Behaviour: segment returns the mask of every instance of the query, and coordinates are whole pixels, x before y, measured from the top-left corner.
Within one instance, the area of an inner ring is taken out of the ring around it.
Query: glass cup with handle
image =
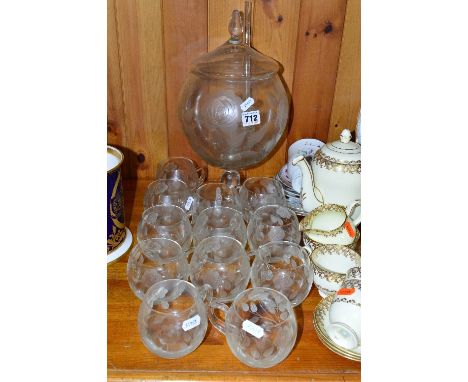
[[[239,194],[236,188],[232,187],[228,187],[223,183],[209,182],[202,185],[197,189],[195,197],[196,210],[195,215],[196,217],[206,208],[217,206],[229,207],[237,210],[242,211]]]
[[[249,258],[240,242],[231,237],[223,236],[216,236],[203,239],[195,248],[190,263],[190,280],[194,285],[199,286],[206,284],[210,286],[213,290],[213,299],[224,302],[232,301],[236,295],[245,289],[249,281],[250,273],[250,263]]]
[[[191,217],[194,207],[194,199],[189,188],[185,182],[175,179],[159,179],[150,183],[144,195],[144,208],[145,210],[156,205],[175,205],[181,207]]]
[[[239,193],[244,215],[244,219],[248,222],[251,216],[255,211],[258,208],[265,205],[274,205],[274,204],[286,206],[286,201],[283,189],[280,182],[274,179],[266,177],[253,177],[245,180],[245,181],[241,187]]]
[[[193,226],[193,242],[195,246],[205,238],[213,236],[229,236],[241,242],[242,246],[245,247],[247,240],[247,232],[242,213],[239,211],[229,207],[217,206],[207,208],[200,212]]]
[[[289,299],[293,307],[302,303],[309,293],[313,283],[313,271],[309,260],[310,250],[293,242],[283,241],[265,243],[252,253],[255,257],[251,269],[251,279],[253,287],[268,287],[281,292]]]
[[[296,214],[285,207],[281,205],[268,205],[259,207],[250,218],[247,229],[248,240],[251,250],[255,250],[260,246],[269,242],[276,241],[291,241],[299,244],[301,237],[301,233],[299,227],[299,222]]]
[[[188,216],[182,208],[172,205],[156,205],[145,210],[139,223],[137,231],[137,239],[145,252],[145,240],[152,238],[161,237],[171,239],[177,242],[185,252],[189,251],[192,239],[192,227],[190,222]]]
[[[211,299],[211,290],[209,286],[196,287],[192,284],[184,280],[168,279],[159,282],[150,287],[145,294],[138,313],[138,327],[141,339],[146,347],[153,353],[163,358],[173,359],[182,357],[194,351],[201,343],[205,336],[207,328],[207,309],[206,305]]]
[[[165,279],[181,279],[188,280],[188,275],[189,267],[186,255],[179,244],[171,239],[161,238],[152,238],[144,241],[141,246],[138,242],[130,254],[127,265],[127,278],[131,289],[137,297],[141,300],[148,289],[154,284]],[[143,245],[145,251],[141,250]]]
[[[260,368],[268,368],[276,365],[284,360],[290,353],[296,341],[297,333],[297,324],[295,314],[290,301],[282,293],[272,289],[263,287],[254,287],[246,290],[239,294],[232,303],[230,307],[218,301],[212,301],[209,305],[208,311],[209,319],[216,329],[225,334],[231,352],[243,363],[251,367]],[[217,308],[225,313],[225,318],[223,321],[216,313]]]
[[[204,168],[198,168],[194,162],[191,159],[183,157],[170,157],[159,166],[156,175],[156,179],[173,179],[180,180],[186,183],[190,190],[193,192],[203,183],[206,177],[206,172]]]

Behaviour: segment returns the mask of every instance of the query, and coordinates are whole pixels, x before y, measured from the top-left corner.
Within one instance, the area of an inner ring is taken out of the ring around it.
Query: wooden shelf
[[[233,381],[342,381],[360,381],[360,363],[343,358],[327,349],[319,340],[313,328],[312,318],[314,309],[320,299],[315,285],[303,304],[295,309],[298,326],[298,339],[293,350],[286,360],[274,367],[267,369],[255,369],[244,365],[232,355],[222,334],[216,331],[210,323],[204,342],[194,352],[185,357],[175,360],[169,360],[157,357],[146,349],[140,339],[137,327],[137,314],[140,302],[133,294],[128,285],[126,274],[126,266],[129,252],[108,267],[108,282],[107,286],[108,308],[108,326],[107,330],[108,346],[108,379],[112,381],[140,380],[181,380],[206,381],[210,380]],[[143,210],[143,194],[150,180],[132,180],[124,179],[124,196],[127,225],[134,236],[134,245],[136,242],[136,229]]]

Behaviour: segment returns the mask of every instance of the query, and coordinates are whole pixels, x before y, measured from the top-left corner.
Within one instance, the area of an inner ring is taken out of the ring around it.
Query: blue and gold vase
[[[108,254],[116,249],[124,242],[126,235],[126,230],[124,220],[124,205],[122,184],[121,171],[121,167],[124,157],[121,151],[111,146],[107,146],[107,254]]]

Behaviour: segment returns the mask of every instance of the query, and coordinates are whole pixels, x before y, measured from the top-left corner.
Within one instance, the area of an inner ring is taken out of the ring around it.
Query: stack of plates
[[[281,184],[283,188],[287,203],[289,208],[294,211],[297,215],[302,216],[306,216],[307,212],[303,210],[302,205],[300,194],[292,188],[291,181],[288,175],[287,170],[287,166],[285,164],[279,172],[275,177]]]
[[[320,301],[316,307],[314,313],[313,320],[314,328],[320,341],[330,350],[339,355],[348,359],[361,362],[361,349],[360,347],[350,350],[342,347],[335,343],[328,335],[326,330],[329,324],[329,312],[330,306],[335,296],[335,292]]]

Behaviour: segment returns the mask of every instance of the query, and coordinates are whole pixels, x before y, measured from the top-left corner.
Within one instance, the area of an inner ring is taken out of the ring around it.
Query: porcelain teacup
[[[329,336],[334,342],[343,347],[349,349],[355,348],[361,344],[361,281],[356,279],[351,279],[343,282],[339,290],[337,291],[329,311],[329,319],[330,323],[327,328],[327,332]]]
[[[314,283],[317,287],[321,296],[324,297],[337,291],[340,287],[346,277],[346,273],[349,269],[360,265],[360,256],[358,253],[347,247],[339,245],[323,245],[315,249],[311,255],[311,260],[314,272]]]
[[[345,280],[353,280],[351,279],[361,280],[361,267],[359,266],[357,267],[355,267],[351,268],[347,271]]]

